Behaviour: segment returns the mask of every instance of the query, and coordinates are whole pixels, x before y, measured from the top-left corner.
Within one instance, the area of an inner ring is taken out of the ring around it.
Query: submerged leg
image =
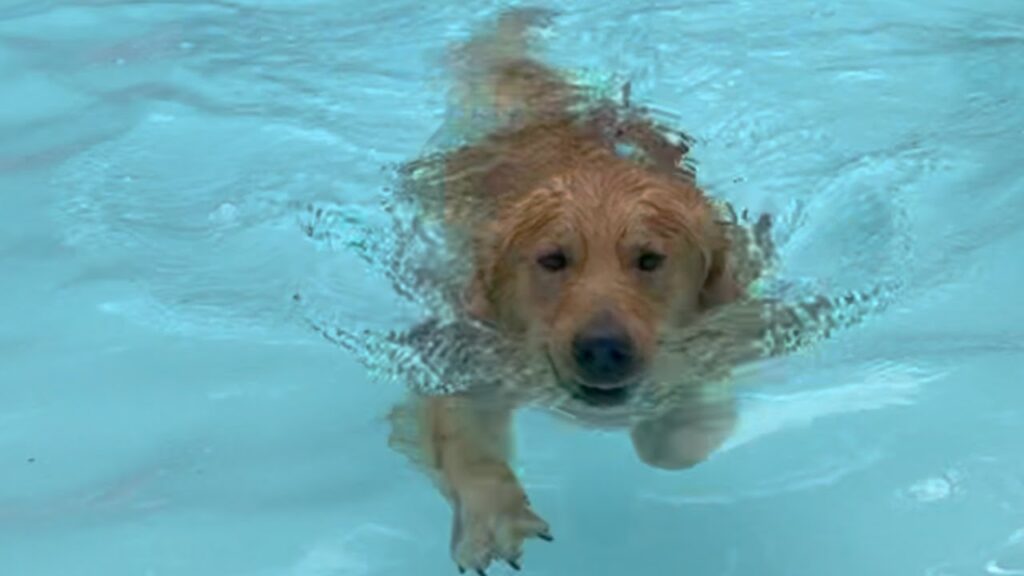
[[[392,411],[392,446],[407,455],[427,470],[451,504],[454,512],[451,547],[452,557],[461,569],[484,570],[493,560],[518,565],[524,540],[533,537],[550,540],[548,524],[532,510],[522,486],[508,464],[510,437],[510,411],[507,406],[493,405],[466,396],[440,396],[427,398],[416,398]]]
[[[635,450],[640,459],[650,466],[663,469],[676,470],[693,467],[706,459],[725,442],[734,430],[737,418],[735,400],[731,398],[712,401],[696,401],[691,405],[675,408],[660,416],[634,426],[631,435]]]

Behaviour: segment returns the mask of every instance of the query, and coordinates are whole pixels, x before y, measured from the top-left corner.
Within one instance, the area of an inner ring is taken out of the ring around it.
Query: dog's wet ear
[[[726,250],[715,250],[710,253],[711,263],[700,296],[702,308],[711,308],[732,302],[740,298],[742,294],[742,290],[735,278],[728,261]]]
[[[474,263],[474,270],[463,295],[463,304],[467,313],[476,320],[488,324],[493,324],[497,322],[498,313],[493,292],[494,278],[497,268],[501,251],[499,240],[501,236],[496,222],[492,221],[482,227],[474,241],[472,250]]]
[[[701,308],[708,309],[730,303],[742,297],[743,293],[743,288],[737,280],[729,248],[730,244],[726,232],[721,227],[723,223],[714,223],[714,228],[705,251],[706,271],[704,283],[700,295]]]
[[[484,270],[477,270],[469,284],[464,295],[464,304],[469,315],[476,320],[489,324],[494,323],[496,316],[493,303],[490,297]]]

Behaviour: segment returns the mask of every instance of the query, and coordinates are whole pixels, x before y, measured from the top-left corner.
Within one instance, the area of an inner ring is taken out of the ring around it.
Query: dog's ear
[[[477,269],[470,282],[464,295],[464,303],[467,313],[473,318],[481,322],[488,324],[494,323],[496,316],[493,303],[489,293],[486,270]]]
[[[463,302],[466,312],[473,318],[486,324],[495,324],[498,319],[497,303],[493,292],[496,272],[498,268],[502,251],[499,242],[501,236],[497,223],[493,221],[481,228],[472,245],[473,271],[463,296]]]
[[[700,299],[701,307],[707,309],[730,303],[740,298],[743,292],[735,277],[726,249],[721,248],[709,251],[709,257],[710,261],[704,285],[701,291]]]
[[[716,218],[711,220],[705,234],[705,252],[706,272],[704,284],[700,296],[700,301],[702,308],[707,309],[730,303],[742,297],[744,291],[736,277],[733,260],[730,249],[731,239],[728,228],[728,222]]]

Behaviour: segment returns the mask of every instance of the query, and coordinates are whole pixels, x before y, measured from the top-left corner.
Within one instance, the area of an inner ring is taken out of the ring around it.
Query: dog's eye
[[[665,259],[665,255],[652,252],[645,252],[638,258],[637,263],[638,268],[642,271],[649,272],[654,271],[661,267]]]
[[[540,266],[546,270],[552,272],[557,272],[565,269],[568,265],[568,259],[564,253],[560,251],[542,255],[537,261]]]

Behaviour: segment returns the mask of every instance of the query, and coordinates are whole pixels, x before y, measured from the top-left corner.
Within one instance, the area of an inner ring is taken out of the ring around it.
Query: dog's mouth
[[[635,379],[613,384],[594,385],[580,380],[567,378],[562,375],[549,351],[544,351],[552,373],[558,385],[565,390],[574,398],[588,405],[598,407],[612,407],[624,405],[631,398],[637,383]]]
[[[575,397],[587,404],[599,407],[606,407],[619,406],[625,404],[631,396],[634,386],[627,384],[611,387],[600,387],[590,386],[581,383],[577,385],[574,394]]]

